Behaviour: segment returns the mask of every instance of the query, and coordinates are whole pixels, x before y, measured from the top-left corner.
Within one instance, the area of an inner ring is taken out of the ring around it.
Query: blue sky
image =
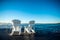
[[[35,20],[37,24],[38,23],[56,23],[60,22],[60,1],[58,0],[17,0],[13,1],[15,0],[11,0],[7,1],[9,0],[4,0],[2,1],[0,0],[0,22],[11,22],[11,20],[16,19],[18,19],[22,21],[22,23],[27,23],[31,20]]]

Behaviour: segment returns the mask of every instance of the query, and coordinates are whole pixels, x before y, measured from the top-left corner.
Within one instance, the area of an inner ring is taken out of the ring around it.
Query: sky
[[[10,22],[14,19],[22,20],[20,21],[23,23],[27,23],[31,20],[35,20],[36,23],[60,23],[60,1],[58,0],[0,0],[0,22]]]

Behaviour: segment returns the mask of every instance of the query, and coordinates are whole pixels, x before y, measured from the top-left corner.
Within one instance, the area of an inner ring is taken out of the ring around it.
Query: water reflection
[[[34,34],[24,34],[24,40],[34,40]]]

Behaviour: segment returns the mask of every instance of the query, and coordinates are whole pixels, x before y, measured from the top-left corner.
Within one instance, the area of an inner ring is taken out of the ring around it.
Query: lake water
[[[0,40],[60,40],[60,24],[36,24],[33,26],[33,30],[34,29],[36,33],[34,34],[28,34],[20,35],[16,35],[14,36],[15,35],[11,36],[7,35],[11,32],[11,26],[13,25],[0,25]],[[24,24],[23,23],[23,25],[24,25]],[[25,25],[26,25],[26,24],[25,23]]]

